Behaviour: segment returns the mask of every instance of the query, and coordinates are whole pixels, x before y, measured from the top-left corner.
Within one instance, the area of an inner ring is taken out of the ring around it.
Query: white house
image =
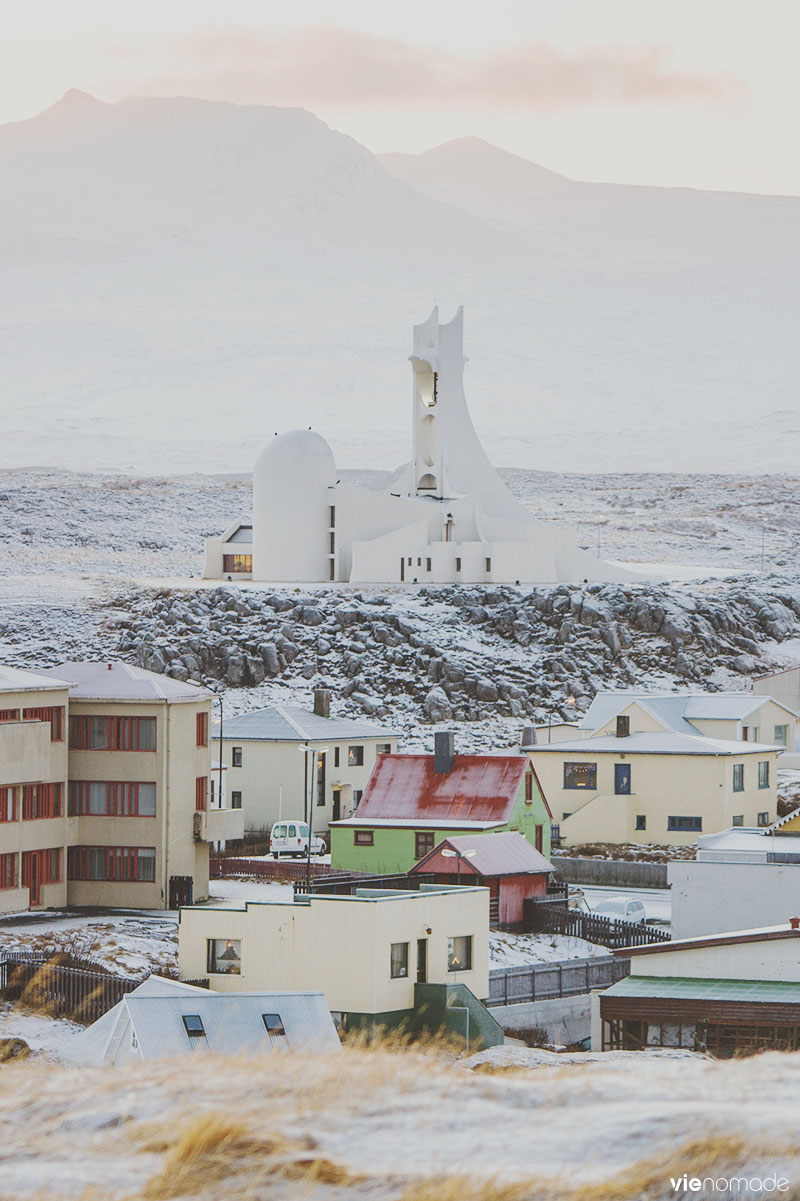
[[[797,710],[770,695],[757,695],[751,692],[692,693],[646,693],[635,691],[605,691],[597,694],[578,724],[578,736],[591,737],[614,732],[617,716],[628,716],[631,732],[671,731],[677,734],[700,735],[722,740],[745,741],[774,745],[791,750],[800,734]]]
[[[441,325],[436,307],[426,321],[414,327],[412,357],[412,457],[383,491],[339,482],[333,454],[326,440],[310,429],[277,435],[260,454],[253,471],[253,517],[232,522],[220,538],[206,540],[204,576],[283,582],[539,582],[624,581],[635,576],[580,549],[572,530],[538,521],[512,495],[488,461],[471,421],[463,389],[463,318],[461,308],[450,322]]]

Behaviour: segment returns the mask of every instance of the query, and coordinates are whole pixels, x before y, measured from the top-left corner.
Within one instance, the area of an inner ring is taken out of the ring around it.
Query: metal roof
[[[366,739],[389,738],[394,737],[392,731],[368,722],[338,717],[323,717],[297,706],[277,705],[236,716],[223,721],[223,734],[225,742],[231,739],[303,742],[321,742],[327,740]],[[215,732],[211,736],[218,740],[220,735]]]
[[[552,865],[519,831],[502,831],[494,834],[462,835],[447,838],[409,869],[411,873],[426,872],[445,872],[455,874],[474,874],[482,876],[496,876],[551,873],[554,869]],[[469,852],[469,859],[442,856],[443,847],[460,852],[462,856]]]
[[[800,850],[800,832],[790,832],[773,834],[772,827],[732,827],[725,830],[698,836],[697,842],[699,858],[711,853],[723,853],[736,855],[746,853],[757,853],[764,856],[771,852],[787,852]]]
[[[653,977],[632,975],[624,978],[603,992],[602,996],[621,996],[662,999],[680,999],[706,1001],[759,1002],[793,1004],[800,1004],[800,982],[725,979],[721,978],[707,978]]]
[[[629,957],[654,954],[663,955],[695,950],[707,950],[714,947],[761,943],[789,939],[796,940],[800,939],[800,930],[794,929],[788,924],[784,924],[722,932],[713,934],[689,936],[684,938],[614,949],[613,953],[617,956]],[[800,959],[798,959],[798,970],[800,973]]]
[[[127,1011],[123,1012],[123,1001],[120,1001],[76,1037],[68,1041],[63,1057],[66,1061],[89,1066],[99,1066],[103,1064],[111,1039],[121,1019],[127,1021]],[[156,974],[152,974],[127,995],[168,996],[177,993],[202,993],[206,991],[198,987],[162,977]]]
[[[216,993],[203,989],[186,995],[129,995],[120,1003],[127,1009],[143,1058],[152,1059],[194,1051],[208,1051],[223,1055],[252,1054],[282,1047],[323,1052],[339,1049],[340,1043],[323,992]],[[266,1033],[263,1014],[279,1014],[285,1029],[285,1037],[273,1038]],[[183,1021],[184,1015],[198,1015],[203,1023],[204,1036],[191,1038],[187,1033]]]
[[[604,752],[618,754],[693,755],[740,756],[779,751],[785,749],[777,745],[731,740],[716,739],[697,734],[680,734],[670,731],[634,732],[628,736],[620,738],[613,734],[607,734],[575,740],[570,740],[532,746],[525,749],[534,757],[541,753],[595,754]]]
[[[45,671],[45,675],[69,680],[70,700],[124,700],[146,702],[161,702],[201,701],[211,699],[211,693],[202,687],[119,661],[105,660],[101,662],[88,662],[66,661],[51,671]]]
[[[63,679],[57,679],[54,672],[45,671],[37,673],[0,664],[0,692],[17,692],[51,690],[69,688],[68,682]]]
[[[372,819],[437,820],[459,826],[465,820],[503,824],[508,820],[529,762],[527,756],[456,755],[450,772],[436,773],[434,755],[386,754],[377,760],[358,808],[358,819],[366,823]]]
[[[740,721],[756,711],[773,698],[748,692],[728,693],[675,693],[651,694],[632,691],[610,691],[597,694],[579,723],[579,729],[591,731],[600,729],[632,703],[637,704],[668,730],[678,733],[699,734],[693,721]],[[780,702],[774,701],[789,712],[794,713]]]
[[[423,818],[371,818],[364,818],[359,816],[328,823],[332,826],[352,828],[397,828],[450,830],[457,829],[496,830],[505,825],[503,820],[480,821],[445,817],[439,819]],[[363,803],[359,807],[360,814]]]

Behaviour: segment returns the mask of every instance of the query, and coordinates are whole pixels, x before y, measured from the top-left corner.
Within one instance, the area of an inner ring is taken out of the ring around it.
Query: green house
[[[403,874],[445,838],[466,834],[519,830],[542,855],[549,856],[551,841],[551,814],[530,759],[525,755],[455,755],[452,734],[437,733],[434,755],[390,754],[379,756],[355,816],[330,825],[332,867],[342,870],[382,874]]]

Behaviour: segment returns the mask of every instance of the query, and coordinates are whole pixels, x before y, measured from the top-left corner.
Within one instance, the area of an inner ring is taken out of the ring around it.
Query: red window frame
[[[20,709],[2,709],[0,712],[0,722],[6,722],[19,721],[20,717]]]
[[[4,823],[16,821],[17,817],[17,800],[18,788],[11,786],[0,787],[0,823]]]
[[[50,707],[24,708],[22,712],[22,720],[48,721],[51,728],[50,742],[58,742],[63,741],[64,735],[63,729],[64,723],[64,707],[60,706]]]
[[[141,747],[141,722],[157,722],[155,717],[127,717],[96,715],[70,716],[69,723],[69,745],[71,749],[77,749],[97,751],[140,751],[146,753],[155,753],[157,746],[157,736],[152,747]],[[90,742],[91,721],[106,721],[106,747],[91,747]]]
[[[525,774],[525,802],[529,804],[533,802],[534,796],[534,782],[533,771],[529,768]]]
[[[142,882],[152,883],[155,879],[155,847],[122,847],[108,846],[104,847],[74,846],[68,849],[68,879],[75,881]],[[99,851],[105,855],[105,876],[90,876],[90,853]],[[142,876],[141,871],[145,865],[152,866],[153,875]],[[140,863],[139,854],[145,851],[153,853],[148,856],[145,864]]]
[[[34,856],[38,859],[38,869],[37,876],[39,886],[61,882],[61,848],[48,848],[40,850],[22,852],[22,887],[29,887],[31,883],[31,867]]]
[[[22,789],[22,821],[58,818],[62,816],[63,787],[61,782],[24,785]],[[42,879],[42,883],[49,882]]]
[[[208,777],[198,777],[196,780],[196,811],[201,812],[206,810],[207,799]]]
[[[543,853],[544,838],[544,830],[543,825],[539,824],[534,825],[535,849],[541,853]]]
[[[196,745],[199,747],[208,747],[208,715],[207,711],[197,712],[196,719]]]
[[[147,783],[157,787],[153,781],[132,782],[128,781],[103,781],[69,780],[68,815],[73,816],[103,817],[105,816],[154,818],[156,813],[143,814],[139,812],[139,789],[142,784]],[[106,807],[104,812],[93,813],[90,808],[90,795],[89,790],[91,784],[104,784],[106,789]]]
[[[0,855],[0,890],[5,889],[17,888],[17,853],[4,853]]]

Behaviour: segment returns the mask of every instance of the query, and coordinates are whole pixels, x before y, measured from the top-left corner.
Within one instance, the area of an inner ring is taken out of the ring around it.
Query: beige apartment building
[[[0,857],[0,912],[61,905],[138,908],[172,908],[207,896],[209,843],[242,836],[241,814],[210,806],[210,695],[201,688],[119,662],[69,663],[39,674],[2,669],[4,718],[0,725]]]
[[[243,810],[246,831],[268,831],[275,822],[285,818],[307,819],[309,806],[313,831],[323,833],[331,822],[350,817],[356,810],[379,755],[396,752],[398,742],[393,732],[369,722],[330,716],[328,691],[316,690],[313,712],[293,705],[276,705],[224,720],[220,737],[220,726],[216,722],[212,732],[216,756],[224,765],[229,804]]]

